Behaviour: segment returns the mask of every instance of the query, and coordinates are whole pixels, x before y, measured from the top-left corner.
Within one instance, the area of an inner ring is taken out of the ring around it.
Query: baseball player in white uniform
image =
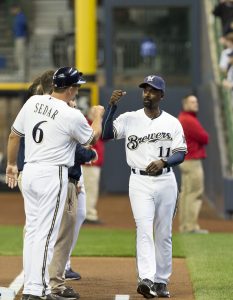
[[[141,294],[146,298],[163,297],[170,297],[167,286],[172,270],[172,222],[176,208],[177,197],[178,193],[176,180],[173,172],[172,167],[183,162],[187,148],[182,127],[179,121],[174,117],[159,108],[159,103],[163,99],[165,90],[165,82],[161,77],[154,75],[150,75],[145,78],[143,83],[138,86],[143,89],[143,94],[142,92],[144,108],[139,110],[122,114],[113,122],[113,117],[118,100],[126,93],[120,90],[117,90],[113,92],[107,109],[104,116],[102,137],[105,139],[125,139],[125,146],[127,162],[131,169],[131,174],[129,182],[129,194],[132,210],[136,225],[136,249],[138,276],[139,280],[137,292]]]
[[[67,103],[75,97],[81,84],[85,83],[80,72],[74,68],[64,67],[59,69],[54,73],[53,80],[54,90],[51,95],[32,96],[22,107],[13,124],[8,143],[8,160],[6,172],[6,182],[11,189],[17,185],[17,169],[16,162],[20,137],[25,135],[25,164],[22,177],[22,188],[24,200],[26,219],[26,232],[24,240],[23,258],[24,272],[24,295],[29,295],[28,300],[46,299],[51,300],[64,300],[60,296],[51,294],[49,282],[48,266],[52,258],[54,246],[56,241],[66,198],[68,181],[67,168],[74,164],[74,157],[77,141],[83,145],[92,144],[98,139],[101,133],[101,127],[104,108],[100,106],[96,106],[96,116],[94,124],[90,127],[81,112],[68,106]]]

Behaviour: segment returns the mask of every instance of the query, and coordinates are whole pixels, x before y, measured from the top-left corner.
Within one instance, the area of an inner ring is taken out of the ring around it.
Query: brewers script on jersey
[[[12,131],[20,136],[25,135],[25,163],[22,179],[22,187],[24,198],[26,217],[26,233],[24,243],[24,267],[25,277],[23,294],[39,295],[50,294],[49,277],[47,265],[51,260],[54,246],[57,236],[65,202],[67,190],[67,182],[68,180],[67,167],[72,166],[74,162],[75,147],[78,140],[82,144],[86,144],[93,139],[93,131],[80,111],[74,109],[68,106],[66,102],[58,99],[55,99],[49,95],[33,96],[27,101],[19,113],[12,127]]]
[[[139,111],[125,113],[119,116],[113,123],[114,134],[117,139],[125,138],[125,146],[128,165],[132,168],[129,185],[129,195],[133,213],[137,227],[137,263],[140,280],[146,278],[152,281],[167,284],[172,268],[171,248],[172,244],[171,240],[172,220],[176,205],[177,195],[177,186],[175,177],[171,167],[162,169],[163,174],[159,176],[140,176],[140,170],[144,171],[151,162],[162,159],[165,160],[177,151],[185,151],[187,149],[182,127],[180,123],[177,119],[166,112],[162,111],[159,117],[152,119],[145,114],[144,109],[137,110]],[[154,247],[153,236],[153,220],[155,223],[155,232],[156,238]]]

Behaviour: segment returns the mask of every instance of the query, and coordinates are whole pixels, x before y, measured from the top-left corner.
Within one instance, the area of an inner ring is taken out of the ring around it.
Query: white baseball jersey
[[[178,119],[163,111],[160,116],[154,119],[150,119],[145,113],[143,108],[134,112],[128,112],[121,115],[113,122],[113,126],[115,138],[118,139],[125,138],[125,145],[127,161],[128,165],[132,168],[137,168],[143,170],[153,161],[161,159],[167,160],[169,156],[178,151],[187,151],[187,147],[184,136],[183,129]]]
[[[12,127],[13,132],[20,136],[25,136],[25,162],[31,163],[33,162],[46,163],[50,165],[65,165],[68,167],[74,165],[74,157],[77,140],[80,144],[84,145],[88,144],[93,138],[93,131],[92,129],[83,115],[79,110],[69,107],[66,102],[54,98],[49,95],[37,95],[30,98],[24,105],[18,115]]]

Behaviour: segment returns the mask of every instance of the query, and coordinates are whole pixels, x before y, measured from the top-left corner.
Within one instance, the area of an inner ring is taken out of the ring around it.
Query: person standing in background
[[[213,11],[213,15],[220,18],[222,26],[222,31],[223,35],[228,34],[226,33],[232,32],[233,12],[233,0],[220,0],[218,4],[216,4]]]
[[[86,192],[86,217],[85,224],[95,224],[97,225],[103,223],[99,219],[98,215],[97,208],[96,208],[99,196],[99,188],[100,182],[101,170],[104,160],[104,143],[102,139],[99,139],[96,144],[91,147],[97,152],[98,158],[95,162],[85,164],[82,166],[84,183],[85,188]],[[90,125],[93,120],[93,109],[91,108],[88,113],[87,118]]]
[[[199,109],[198,98],[191,94],[184,97],[182,103],[183,111],[179,114],[178,118],[183,127],[184,132],[187,144],[188,153],[185,158],[185,161],[180,165],[181,177],[181,191],[179,207],[179,212],[180,232],[185,233],[208,233],[208,231],[200,228],[198,222],[198,218],[201,208],[203,199],[204,187],[204,173],[202,164],[202,160],[207,157],[205,147],[208,143],[209,137],[207,132],[202,126],[197,118],[197,114]]]
[[[155,60],[157,49],[156,45],[152,38],[147,38],[149,37],[145,38],[144,38],[140,46],[140,54],[142,58],[143,62],[143,65],[148,68],[153,68],[155,63]]]
[[[28,32],[27,20],[25,15],[22,10],[20,5],[16,3],[12,5],[11,9],[11,13],[14,17],[13,22],[13,26],[14,48],[14,62],[18,73],[17,74],[19,80],[25,80],[26,72],[26,43]]]

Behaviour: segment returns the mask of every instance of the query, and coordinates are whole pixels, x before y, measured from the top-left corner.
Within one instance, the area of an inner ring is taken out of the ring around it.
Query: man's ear
[[[161,98],[162,100],[164,96],[164,92],[162,91],[161,91]]]

